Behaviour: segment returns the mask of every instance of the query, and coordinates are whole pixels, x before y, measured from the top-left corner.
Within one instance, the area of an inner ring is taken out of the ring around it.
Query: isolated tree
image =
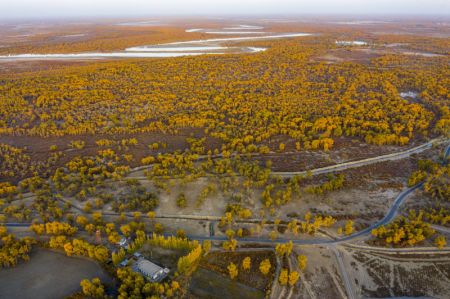
[[[281,286],[287,285],[289,278],[288,269],[281,269],[278,280],[280,284],[281,285],[283,285]]]
[[[246,271],[250,270],[251,266],[251,258],[247,256],[247,257],[244,258],[242,262],[242,269],[244,270],[248,270]]]
[[[176,202],[178,207],[183,208],[185,208],[187,205],[187,201],[185,196],[184,193],[180,193],[177,198]]]
[[[203,240],[202,248],[203,246],[203,251],[205,255],[208,254],[211,248],[212,244],[210,240],[205,240],[204,242]]]
[[[158,234],[160,234],[164,232],[164,226],[160,223],[155,223],[154,226],[154,232]]]
[[[297,282],[298,281],[300,276],[298,272],[296,271],[292,271],[289,273],[289,277],[288,282],[290,286],[294,286]]]
[[[153,211],[149,211],[147,214],[147,215],[151,221],[153,221],[156,215],[157,214]]]
[[[307,264],[307,260],[308,260],[306,256],[304,255],[298,255],[297,258],[298,265],[300,270],[302,270],[302,271],[306,269]]]
[[[269,234],[269,238],[273,241],[275,241],[278,235],[276,231],[274,230],[272,230]]]
[[[227,229],[225,233],[226,233],[227,238],[230,240],[234,237],[235,233],[235,231],[231,229]]]
[[[237,266],[233,263],[230,263],[227,268],[229,273],[229,275],[231,279],[235,279],[238,275],[238,270]]]
[[[346,235],[349,235],[353,233],[354,232],[354,228],[353,226],[354,222],[352,220],[348,220],[345,224],[345,226],[344,231]]]
[[[439,235],[439,236],[435,238],[434,243],[437,248],[442,249],[447,245],[445,236],[441,235]]]
[[[127,237],[129,237],[132,231],[131,226],[129,224],[125,224],[125,225],[120,226],[120,230],[123,234],[124,235]]]
[[[264,259],[260,264],[259,268],[260,272],[264,275],[267,275],[269,272],[271,268],[271,264],[269,259]]]

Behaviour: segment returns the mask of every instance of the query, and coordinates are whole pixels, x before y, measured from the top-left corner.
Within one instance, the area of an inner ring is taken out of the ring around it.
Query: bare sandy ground
[[[353,289],[357,297],[418,297],[449,298],[450,290],[450,254],[433,255],[427,254],[406,254],[402,255],[378,253],[374,252],[366,252],[347,248],[342,250],[342,254],[348,275],[351,279],[353,285]]]
[[[307,267],[301,275],[300,283],[300,287],[294,291],[293,298],[346,298],[346,294],[333,253],[325,247],[319,246],[301,246],[300,250],[296,250],[298,254],[305,254],[308,258]]]

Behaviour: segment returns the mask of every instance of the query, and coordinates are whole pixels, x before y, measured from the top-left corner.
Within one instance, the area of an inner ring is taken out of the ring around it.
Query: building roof
[[[119,265],[123,267],[127,266],[128,263],[128,259],[124,259]]]
[[[148,279],[153,282],[158,282],[165,278],[170,271],[169,269],[165,268],[163,268],[155,264],[150,261],[143,258],[141,258],[133,265],[133,270],[142,274]]]
[[[136,264],[136,268],[143,274],[150,277],[154,276],[154,275],[163,270],[163,268],[153,263],[148,260],[144,259],[139,259]]]

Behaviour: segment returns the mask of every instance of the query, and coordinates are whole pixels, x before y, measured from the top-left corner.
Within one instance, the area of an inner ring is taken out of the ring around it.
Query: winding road
[[[242,243],[266,243],[271,244],[292,242],[298,245],[333,245],[348,242],[361,236],[370,234],[372,230],[388,223],[394,219],[398,212],[398,210],[402,204],[408,197],[412,193],[416,190],[422,187],[424,183],[422,182],[410,188],[408,188],[401,192],[396,198],[384,217],[379,221],[364,229],[347,236],[333,240],[316,238],[307,240],[282,238],[272,239],[266,237],[262,238],[256,237],[250,237],[238,238],[238,241]],[[201,241],[205,240],[218,241],[223,241],[227,240],[227,236],[209,236],[187,235],[188,238]],[[30,223],[5,223],[5,227],[26,227],[30,225]],[[450,154],[450,144],[444,149],[444,159],[448,158]],[[212,216],[190,216],[193,218],[187,218],[190,219],[196,218],[199,220],[206,220],[198,218],[210,217]],[[103,215],[115,216],[120,215],[117,213],[103,213]],[[179,219],[183,219],[183,217],[173,215],[174,218],[179,217]],[[431,147],[433,141],[429,141],[429,146]],[[409,151],[414,151],[418,147],[408,150]],[[173,234],[165,234],[167,237]],[[205,219],[209,221],[214,219]],[[126,216],[131,217],[131,214]],[[423,147],[427,144],[420,146]],[[78,206],[77,208],[82,211]]]
[[[348,236],[333,240],[325,239],[312,239],[306,240],[296,239],[278,238],[273,240],[268,238],[248,237],[238,238],[238,242],[253,243],[270,243],[268,244],[286,243],[291,241],[295,244],[300,245],[333,245],[348,242],[361,236],[370,234],[371,230],[377,228],[390,222],[396,215],[400,206],[407,198],[411,193],[421,187],[424,183],[421,183],[413,187],[406,189],[399,194],[383,219],[362,230]],[[188,238],[201,241],[207,240],[216,241],[224,241],[229,239],[225,236],[209,236],[187,235]],[[5,223],[5,227],[27,227],[31,225],[31,223]],[[103,213],[103,215],[118,216],[118,213]],[[170,236],[174,234],[165,233],[164,236]]]

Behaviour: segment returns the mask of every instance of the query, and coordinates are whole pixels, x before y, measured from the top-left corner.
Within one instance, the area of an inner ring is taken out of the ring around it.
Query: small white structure
[[[400,97],[405,98],[411,98],[416,99],[418,97],[418,93],[413,91],[409,91],[405,92],[401,92],[400,94]]]
[[[334,42],[338,45],[345,46],[364,46],[368,45],[368,43],[363,41],[336,41]]]
[[[129,261],[128,259],[124,259],[119,265],[121,267],[126,267],[128,265]]]
[[[150,261],[143,258],[140,258],[133,266],[133,270],[136,272],[140,273],[145,276],[146,279],[152,282],[159,282],[165,278],[168,274],[171,271],[167,268],[163,268],[155,264]]]
[[[118,243],[119,246],[122,247],[126,248],[128,246],[128,242],[127,238],[123,237]]]

